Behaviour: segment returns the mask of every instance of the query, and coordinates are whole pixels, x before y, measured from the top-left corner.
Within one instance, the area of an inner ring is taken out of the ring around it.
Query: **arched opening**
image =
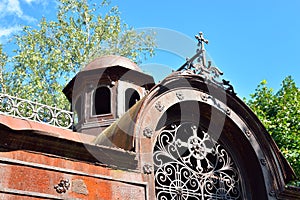
[[[135,90],[131,88],[128,88],[125,92],[125,111],[126,111],[132,107],[136,102],[140,100],[140,96],[138,92]]]
[[[209,134],[193,123],[189,122],[184,122],[165,127],[158,137],[157,141],[155,145],[154,151],[155,181],[156,199],[230,199],[239,200],[244,198],[241,190],[241,178],[233,159],[228,151],[219,143],[212,138]]]
[[[111,113],[111,93],[109,88],[105,87],[99,87],[95,90],[94,97],[94,104],[93,115],[98,115],[107,114]]]
[[[82,117],[82,98],[83,97],[79,96],[76,101],[75,106],[75,115],[74,122],[77,123],[80,121],[81,121]]]
[[[242,132],[228,116],[217,109],[207,104],[195,101],[184,101],[172,106],[163,114],[158,123],[156,129],[158,133],[156,141],[153,147],[153,154],[155,194],[156,199],[232,199],[238,200],[241,199],[267,199],[264,179],[260,162],[251,144]],[[220,133],[214,132],[216,126],[223,126]],[[224,123],[220,124],[220,117],[225,116]],[[212,118],[212,113],[217,113],[216,118]]]

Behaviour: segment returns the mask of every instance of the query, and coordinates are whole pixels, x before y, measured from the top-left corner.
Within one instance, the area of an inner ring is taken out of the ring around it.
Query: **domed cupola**
[[[139,100],[145,95],[146,91],[151,89],[154,85],[154,81],[153,77],[142,72],[142,71],[135,63],[124,57],[114,55],[110,55],[97,58],[84,67],[66,86],[63,91],[66,96],[71,103],[73,110],[77,114],[75,128],[79,132],[91,135],[97,135],[114,122]]]

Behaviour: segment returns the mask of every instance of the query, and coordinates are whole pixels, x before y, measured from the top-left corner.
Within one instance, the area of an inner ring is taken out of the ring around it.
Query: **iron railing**
[[[63,128],[71,128],[73,125],[73,119],[74,113],[69,111],[64,110],[54,107],[46,105],[33,101],[27,100],[12,96],[6,94],[0,93],[0,114],[3,114],[23,119],[35,121]]]

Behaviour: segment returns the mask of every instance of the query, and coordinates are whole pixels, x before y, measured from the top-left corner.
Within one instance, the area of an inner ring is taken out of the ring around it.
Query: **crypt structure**
[[[34,113],[25,116],[18,109],[20,105],[30,107],[32,103],[6,95],[0,96],[1,104],[0,124],[1,128],[0,155],[0,199],[112,199],[133,200],[156,199],[160,200],[171,199],[189,200],[224,199],[236,200],[253,199],[300,199],[300,188],[288,186],[288,182],[295,179],[295,174],[258,118],[237,96],[230,82],[221,78],[223,73],[206,58],[204,46],[207,42],[201,33],[195,38],[199,41],[196,54],[158,84],[154,83],[153,77],[143,72],[135,63],[124,57],[112,55],[99,57],[84,67],[67,85],[63,91],[71,104],[76,120],[71,117],[73,113],[42,105],[32,106]],[[45,116],[45,110],[53,111],[54,120]]]

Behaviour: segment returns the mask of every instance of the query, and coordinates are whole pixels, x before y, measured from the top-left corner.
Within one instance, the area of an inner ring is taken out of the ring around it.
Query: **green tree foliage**
[[[7,55],[3,50],[2,44],[0,44],[0,91],[4,93],[6,92],[6,88],[5,87],[3,75],[4,73],[4,68],[8,60],[8,56]]]
[[[283,81],[280,89],[275,94],[272,89],[267,87],[267,83],[265,80],[260,83],[255,91],[255,93],[251,95],[251,99],[247,102],[251,109],[255,112],[275,141],[285,157],[289,162],[293,168],[295,172],[298,177],[298,184],[300,184],[300,114],[300,92],[291,76],[287,76]]]
[[[58,9],[55,21],[49,20],[43,17],[36,28],[25,26],[20,34],[16,36],[13,41],[17,46],[15,53],[9,61],[5,76],[5,83],[8,91],[12,95],[28,99],[34,99],[42,103],[50,105],[56,105],[62,108],[66,108],[68,104],[66,99],[61,91],[64,85],[87,63],[96,57],[109,54],[121,55],[129,58],[136,62],[140,61],[149,55],[153,55],[154,40],[150,33],[138,32],[129,27],[121,21],[120,14],[117,7],[112,7],[104,0],[100,5],[94,4],[90,5],[87,0],[58,0]]]

